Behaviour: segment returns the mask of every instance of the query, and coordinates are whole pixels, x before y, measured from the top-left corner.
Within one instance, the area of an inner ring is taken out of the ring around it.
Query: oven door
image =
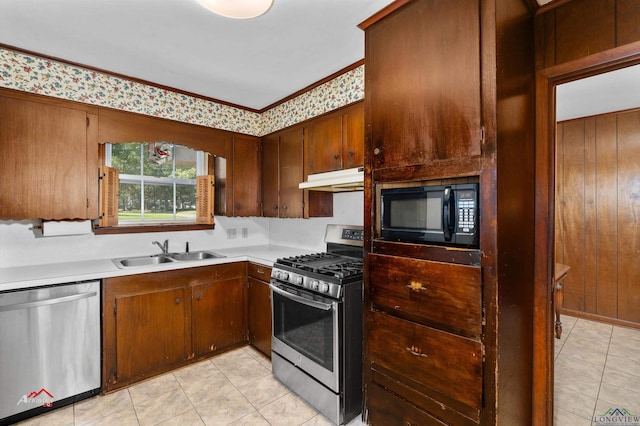
[[[339,326],[341,319],[341,302],[323,297],[304,290],[285,285],[272,280],[270,285],[272,292],[272,305],[273,325],[272,350],[335,392],[339,393],[339,344],[341,330]]]

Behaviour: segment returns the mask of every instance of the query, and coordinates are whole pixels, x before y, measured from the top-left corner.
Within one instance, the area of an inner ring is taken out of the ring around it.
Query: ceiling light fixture
[[[273,3],[273,0],[197,0],[202,6],[219,15],[236,19],[247,19],[257,17],[267,12],[271,7]]]

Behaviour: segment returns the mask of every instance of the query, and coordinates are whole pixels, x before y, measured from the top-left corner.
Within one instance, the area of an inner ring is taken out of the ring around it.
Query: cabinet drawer
[[[368,403],[367,405],[369,412],[368,420],[370,424],[377,425],[385,425],[389,426],[396,425],[400,426],[413,425],[445,425],[447,424],[435,418],[394,394],[388,392],[378,385],[372,384],[368,390]]]
[[[246,272],[245,271],[245,264],[241,262],[236,262],[238,263],[234,263],[215,265],[215,276],[216,280],[224,280],[232,278],[244,277]]]
[[[482,402],[482,345],[479,341],[455,335],[384,314],[380,312],[369,312],[367,324],[367,348],[372,369],[377,369],[378,365],[409,385],[413,382],[433,398],[442,401],[441,394],[446,400],[451,399],[474,409],[480,409]]]
[[[249,263],[248,268],[248,276],[262,281],[269,282],[271,275],[271,268],[258,264],[253,263]]]
[[[374,306],[398,316],[465,336],[478,338],[482,331],[482,304],[481,271],[480,267],[382,255],[370,254],[368,259],[369,265],[369,287],[370,301]]]

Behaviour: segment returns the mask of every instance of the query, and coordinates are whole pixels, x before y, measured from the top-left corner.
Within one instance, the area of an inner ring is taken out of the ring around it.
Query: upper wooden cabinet
[[[411,3],[385,19],[368,28],[366,32],[366,48],[365,98],[369,106],[370,148],[373,152],[372,168],[378,169],[420,164],[436,160],[447,160],[479,155],[481,151],[482,130],[481,125],[480,9],[477,1],[455,1],[451,2],[420,1]]]
[[[227,203],[232,199],[231,209],[227,208],[227,216],[261,216],[261,164],[260,139],[256,137],[244,135],[234,135],[233,140],[232,169],[232,194],[227,193]],[[229,159],[227,159],[227,167],[229,167]]]
[[[301,127],[295,127],[266,136],[262,140],[262,165],[263,213],[265,217],[299,218],[303,217],[303,191],[298,188],[299,183],[303,181],[303,132]]]
[[[310,121],[305,126],[304,154],[305,158],[305,175],[362,166],[363,162],[364,132],[364,105],[361,101],[355,104]]]
[[[98,217],[98,173],[97,116],[83,110],[64,107],[58,105],[22,99],[27,96],[8,97],[0,96],[0,186],[5,189],[0,193],[0,219],[48,219],[52,220],[71,219],[94,219]]]

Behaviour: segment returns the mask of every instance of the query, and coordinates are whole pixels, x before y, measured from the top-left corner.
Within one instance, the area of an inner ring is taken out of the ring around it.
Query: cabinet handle
[[[287,210],[288,206],[287,208],[287,205],[284,205],[283,208],[285,210]]]
[[[263,274],[265,273],[263,269],[261,268],[257,268],[256,271],[259,274]]]
[[[335,158],[337,160],[339,157],[338,153],[337,155],[336,153],[334,156],[334,160]]]
[[[199,295],[196,295],[196,300],[200,301],[202,299],[202,295],[201,294],[197,294]]]
[[[236,204],[235,208],[238,209],[240,209],[242,207],[238,204]]]
[[[180,298],[176,298],[175,301],[176,304],[178,304],[182,301],[181,300]]]
[[[354,152],[353,151],[349,151],[348,154],[351,158],[352,157],[354,156]]]
[[[412,345],[409,349],[409,347],[405,348],[408,351],[413,355],[427,358],[429,356],[427,355],[422,353],[422,350],[418,347]]]
[[[379,155],[381,153],[381,149],[376,147],[373,152],[374,152],[374,155]]]
[[[274,205],[273,208],[274,210],[278,210],[278,205]]]

